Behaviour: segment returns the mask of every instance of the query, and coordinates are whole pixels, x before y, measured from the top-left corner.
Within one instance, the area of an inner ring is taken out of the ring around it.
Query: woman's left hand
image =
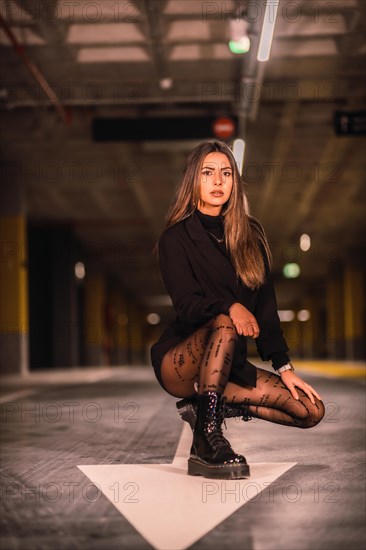
[[[303,381],[300,377],[296,375],[296,373],[290,370],[286,370],[280,374],[282,381],[289,390],[294,398],[297,400],[299,399],[299,395],[295,388],[297,387],[301,389],[309,398],[312,403],[315,404],[314,396],[321,400],[321,398],[317,392],[310,385]]]

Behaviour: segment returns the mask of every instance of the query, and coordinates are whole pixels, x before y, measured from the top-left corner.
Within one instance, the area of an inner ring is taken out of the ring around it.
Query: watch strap
[[[295,370],[291,362],[288,363],[280,367],[277,371],[277,372],[281,374],[281,373],[286,371],[289,370],[293,371]]]

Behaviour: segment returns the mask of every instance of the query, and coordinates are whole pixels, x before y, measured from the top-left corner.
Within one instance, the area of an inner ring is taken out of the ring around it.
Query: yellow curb
[[[352,378],[365,378],[366,374],[366,368],[364,364],[360,363],[350,362],[306,361],[299,361],[293,360],[296,370],[300,370],[316,372],[320,374],[328,375],[337,377]]]

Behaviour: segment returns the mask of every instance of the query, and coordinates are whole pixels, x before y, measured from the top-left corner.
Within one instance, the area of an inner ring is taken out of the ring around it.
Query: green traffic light
[[[241,54],[246,53],[249,51],[250,47],[250,39],[247,37],[243,37],[242,39],[238,40],[230,40],[228,45],[230,50],[233,54]]]

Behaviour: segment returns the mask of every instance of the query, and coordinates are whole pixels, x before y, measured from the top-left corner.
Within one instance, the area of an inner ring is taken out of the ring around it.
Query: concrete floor
[[[151,368],[144,366],[35,373],[21,380],[16,377],[2,378],[1,423],[1,549],[53,550],[58,549],[108,550],[121,549],[149,549],[151,545],[79,469],[77,465],[168,464],[173,462],[183,425],[176,412],[174,399],[163,392],[154,377]],[[265,550],[347,549],[356,550],[365,548],[365,487],[364,480],[365,436],[365,380],[361,364],[298,363],[304,378],[318,390],[326,405],[326,415],[321,424],[311,430],[299,430],[256,420],[246,423],[228,420],[228,437],[236,450],[245,454],[249,463],[296,463],[253,499],[246,503],[189,547],[193,550],[232,549]]]

